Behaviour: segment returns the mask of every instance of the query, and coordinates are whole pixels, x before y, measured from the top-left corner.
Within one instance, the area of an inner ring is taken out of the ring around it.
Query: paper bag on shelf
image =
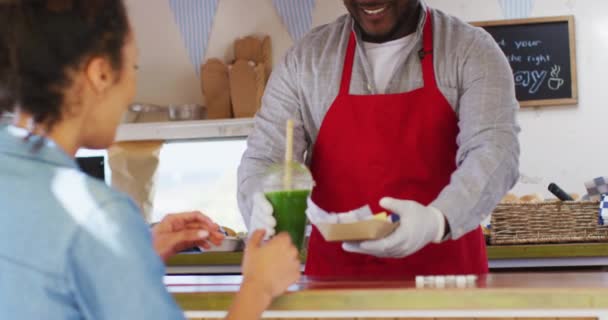
[[[230,77],[231,97],[233,112],[236,118],[242,118],[253,117],[261,106],[261,100],[265,87],[265,66],[262,64],[256,64],[252,61],[237,60],[230,70]]]
[[[248,61],[252,61],[256,63],[256,65],[263,64],[264,66],[264,82],[266,83],[272,70],[272,50],[271,39],[268,35],[261,38],[253,36],[249,36],[235,40],[234,45],[234,49],[235,61],[241,60]]]
[[[249,61],[253,61],[257,64],[258,63],[264,62],[263,59],[262,40],[254,36],[247,36],[247,37],[236,39],[234,42],[234,49],[235,61],[242,60]]]
[[[272,52],[271,37],[267,36],[263,38],[262,43],[262,61],[259,63],[263,63],[265,68],[265,83],[267,83],[270,75],[272,71],[272,64],[273,66],[272,57]]]
[[[111,172],[111,185],[117,189],[129,195],[140,208],[146,221],[152,222],[155,176],[159,162],[159,156],[163,141],[137,141],[135,142],[120,142],[113,145],[108,149],[108,155]]]
[[[201,85],[204,98],[205,97],[207,109],[207,119],[220,119],[233,118],[230,93],[230,85],[228,67],[218,59],[211,59],[201,66]]]

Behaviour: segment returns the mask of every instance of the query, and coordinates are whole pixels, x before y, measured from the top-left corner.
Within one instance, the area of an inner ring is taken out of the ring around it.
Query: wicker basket
[[[594,201],[566,202],[556,201],[552,202],[532,203],[500,203],[492,214],[491,229],[491,243],[496,245],[517,244],[558,243],[579,242],[595,242],[608,241],[608,226],[598,226],[598,213],[599,203]]]

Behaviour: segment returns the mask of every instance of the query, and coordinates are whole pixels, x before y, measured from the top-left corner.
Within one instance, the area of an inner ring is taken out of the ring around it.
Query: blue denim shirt
[[[5,126],[0,128],[0,319],[148,319],[183,319],[183,314],[163,284],[164,264],[152,249],[150,232],[132,201],[125,195],[113,190],[102,182],[87,176],[79,170],[74,160],[52,142],[36,136],[25,141],[25,130]]]

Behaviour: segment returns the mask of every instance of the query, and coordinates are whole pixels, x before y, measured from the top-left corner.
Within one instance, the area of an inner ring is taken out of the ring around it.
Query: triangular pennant
[[[312,24],[312,14],[315,4],[315,0],[273,0],[273,3],[287,28],[293,40],[297,41],[303,37],[310,29]]]
[[[191,61],[198,75],[200,68],[207,46],[213,23],[214,18],[218,4],[218,0],[169,0],[170,6],[173,12],[174,19],[178,26],[186,47]]]
[[[504,18],[509,19],[528,18],[531,14],[534,4],[534,0],[499,0],[503,12]]]

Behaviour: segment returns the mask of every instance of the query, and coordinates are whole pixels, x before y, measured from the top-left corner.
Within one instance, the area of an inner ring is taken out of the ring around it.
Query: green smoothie
[[[307,199],[310,193],[310,190],[293,190],[289,191],[269,192],[265,194],[267,198],[273,206],[274,213],[273,214],[277,222],[277,225],[275,229],[277,233],[284,232],[288,232],[290,235],[295,246],[300,250],[302,249],[306,223],[306,219]]]

